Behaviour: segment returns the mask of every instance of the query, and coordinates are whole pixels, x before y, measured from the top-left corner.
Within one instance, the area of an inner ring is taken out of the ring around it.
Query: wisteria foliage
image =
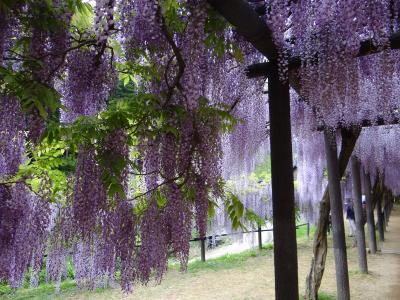
[[[1,229],[2,251],[1,278],[7,280],[14,288],[20,286],[28,267],[32,267],[32,285],[37,285],[37,274],[45,254],[47,258],[47,280],[59,283],[64,274],[68,258],[72,252],[77,286],[91,289],[113,283],[117,267],[121,273],[120,283],[123,290],[130,291],[136,281],[146,283],[154,276],[160,281],[167,268],[169,250],[173,252],[185,271],[188,261],[190,240],[194,222],[200,236],[205,236],[210,195],[223,198],[221,167],[222,148],[220,134],[235,122],[229,111],[233,109],[233,100],[220,92],[213,103],[209,98],[217,95],[213,86],[220,86],[220,79],[203,79],[214,63],[235,65],[235,58],[229,57],[229,48],[216,55],[215,45],[206,45],[207,35],[215,34],[220,46],[232,45],[222,32],[213,33],[214,28],[207,28],[208,7],[205,1],[95,1],[93,27],[83,28],[81,20],[91,11],[82,4],[73,12],[69,3],[55,2],[49,17],[54,19],[49,24],[33,23],[31,28],[24,23],[11,35],[5,18],[1,38],[2,52],[12,64],[6,66],[15,71],[27,72],[32,68],[31,79],[60,95],[59,116],[35,101],[25,120],[18,100],[9,95],[2,97],[2,114],[1,135],[8,144],[1,148],[2,178],[11,180],[1,184]],[[49,203],[50,197],[40,189],[35,188],[28,159],[26,169],[18,170],[27,151],[37,151],[36,144],[52,142],[61,138],[65,140],[66,148],[59,153],[56,168],[61,168],[63,156],[72,159],[75,165],[72,170],[64,170],[67,188],[63,189],[64,197],[58,197],[59,203]],[[140,104],[145,111],[138,114],[134,103],[128,104],[129,116],[122,115],[119,109],[128,103],[128,99],[119,100],[124,104],[113,103],[115,111],[107,113],[108,102],[117,85],[117,75],[137,83],[137,89],[148,94]],[[32,41],[26,52],[10,42],[13,34],[23,38],[25,33]],[[19,23],[18,13],[30,14],[31,7],[15,7],[6,12]],[[37,61],[34,65],[22,64],[11,54],[16,52],[29,56]],[[138,190],[132,191],[129,185],[133,180]],[[119,52],[114,48],[116,44],[121,45]],[[12,95],[12,85],[7,92]],[[48,129],[44,117],[48,117]],[[58,124],[50,119],[59,119]],[[116,18],[117,13],[124,18]],[[151,65],[159,65],[158,70]]]
[[[76,284],[80,287],[92,289],[116,284],[116,271],[120,271],[119,283],[124,291],[131,291],[136,283],[146,284],[153,278],[160,282],[167,269],[170,252],[180,261],[182,270],[187,268],[192,230],[202,237],[206,235],[209,212],[218,201],[228,206],[226,189],[238,195],[231,198],[243,216],[253,210],[263,218],[271,216],[270,181],[253,191],[246,176],[268,157],[268,99],[265,79],[253,80],[246,78],[245,66],[264,59],[203,0],[97,0],[93,8],[79,1],[68,0],[45,4],[17,1],[0,12],[0,77],[2,81],[0,97],[0,278],[15,288],[21,286],[24,275],[31,267],[31,285],[37,285],[37,274],[46,255],[47,281],[61,282],[69,257],[73,257]],[[400,71],[399,50],[388,50],[390,35],[399,30],[400,1],[382,0],[367,1],[345,0],[278,1],[250,1],[273,33],[273,41],[279,51],[279,67],[282,80],[287,80],[296,88],[291,93],[292,120],[298,181],[297,194],[301,206],[315,208],[326,184],[324,177],[325,161],[321,128],[335,128],[375,124],[378,120],[390,123],[398,119]],[[377,173],[384,174],[385,185],[398,193],[397,131],[394,127],[363,130],[356,153],[374,180]],[[40,156],[40,146],[60,145],[64,145],[51,166],[53,177],[42,171],[38,179],[32,165],[31,155]],[[358,58],[361,43],[367,41],[380,53]],[[63,188],[54,192],[54,172],[59,172]],[[370,138],[377,142],[370,148]]]

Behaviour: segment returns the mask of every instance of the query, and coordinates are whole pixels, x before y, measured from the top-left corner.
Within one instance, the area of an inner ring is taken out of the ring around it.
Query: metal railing
[[[193,242],[200,241],[201,251],[201,261],[205,262],[206,261],[205,256],[206,249],[205,245],[205,241],[212,238],[230,236],[240,234],[254,233],[258,232],[258,244],[260,251],[262,248],[262,232],[274,231],[273,230],[273,228],[263,229],[260,226],[257,230],[245,231],[234,232],[230,233],[226,233],[214,235],[211,235],[203,237],[204,238],[199,237],[191,239],[190,242]],[[302,224],[296,225],[296,229],[303,226],[307,226],[307,237],[309,237],[310,231],[310,223],[306,223]],[[140,245],[135,245],[135,247],[140,247]],[[73,251],[68,254],[73,255]],[[48,256],[47,253],[43,256],[46,257]]]
[[[273,228],[263,229],[260,226],[257,230],[243,231],[228,233],[212,235],[207,236],[203,237],[199,237],[191,239],[190,242],[193,242],[200,241],[201,251],[201,261],[205,262],[206,261],[205,256],[206,248],[205,244],[206,240],[207,240],[218,237],[223,237],[235,235],[240,234],[254,233],[258,233],[258,246],[261,251],[262,247],[262,232],[274,231],[273,230]],[[309,237],[310,231],[310,223],[304,223],[302,224],[296,225],[296,229],[303,226],[307,226],[307,237]]]

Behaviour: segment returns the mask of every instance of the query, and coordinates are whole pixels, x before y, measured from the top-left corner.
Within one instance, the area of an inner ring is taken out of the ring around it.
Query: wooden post
[[[390,200],[388,204],[388,214],[390,220],[390,218],[392,209],[392,205],[394,200],[394,196],[391,194]]]
[[[356,231],[358,254],[359,269],[361,273],[368,273],[365,238],[364,223],[363,217],[362,198],[361,188],[360,169],[360,164],[357,158],[354,155],[351,159],[351,171],[353,187],[353,206],[355,215]]]
[[[384,207],[384,213],[385,227],[384,227],[386,232],[387,231],[387,227],[389,223],[389,219],[390,215],[389,210],[389,206],[392,196],[390,191],[387,195]]]
[[[331,231],[332,224],[330,223],[332,222],[331,219],[331,215],[328,216],[327,231],[327,235],[330,235]]]
[[[388,219],[387,210],[386,204],[383,209],[383,213],[384,225],[384,231],[387,232]]]
[[[337,294],[337,299],[342,300],[350,300],[350,293],[348,271],[346,246],[345,241],[345,236],[343,216],[343,211],[341,193],[339,170],[337,151],[336,138],[332,131],[324,130],[325,144],[325,149],[327,162],[328,178],[329,196],[331,209],[332,221],[333,244],[334,250],[336,274]]]
[[[280,81],[277,61],[271,61],[271,71],[268,78],[269,104],[271,161],[272,187],[273,221],[274,251],[275,285],[275,299],[280,300],[299,300],[298,281],[297,247],[296,236],[295,211],[293,176],[292,146],[291,133],[289,83]]]
[[[262,250],[262,233],[261,229],[262,230],[261,226],[259,227],[258,228],[258,242],[259,250]]]
[[[392,194],[391,200],[389,204],[389,217],[390,217],[393,207],[393,205],[395,201],[395,198]]]
[[[205,242],[206,238],[204,237],[203,236],[200,240],[201,246],[201,261],[204,262],[206,261],[205,254]]]
[[[371,190],[371,184],[370,175],[365,173],[364,168],[362,171],[363,177],[363,181],[364,191],[366,199],[366,212],[368,228],[369,238],[369,247],[371,254],[375,254],[377,249],[376,235],[375,230],[375,225],[373,209]]]
[[[385,197],[385,192],[383,192],[377,201],[376,207],[377,213],[377,221],[379,237],[381,242],[384,242],[384,234],[383,221],[382,206],[381,208],[382,202],[382,198]]]
[[[382,211],[383,227],[384,232],[388,231],[387,230],[386,225],[387,227],[387,218],[386,209],[387,201],[389,197],[389,192],[388,192],[385,187],[385,193],[383,199],[383,201],[381,207]]]
[[[308,221],[307,226],[307,236],[309,239],[310,233],[310,224]]]
[[[326,229],[329,217],[330,205],[329,188],[327,187],[324,192],[323,196],[320,203],[319,212],[319,217],[316,223],[313,246],[313,257],[312,257],[310,270],[306,280],[305,299],[316,300],[318,299],[318,291],[322,281],[322,277],[324,273],[327,250],[328,252]],[[341,178],[344,174],[358,138],[361,130],[358,128],[349,129],[342,128],[341,131],[342,139],[341,144],[341,148],[338,161],[339,167],[339,174]]]

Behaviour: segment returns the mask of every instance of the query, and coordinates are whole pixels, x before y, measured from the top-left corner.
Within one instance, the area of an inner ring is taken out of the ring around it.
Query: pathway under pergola
[[[387,232],[385,232],[385,240],[382,246],[382,253],[385,254],[393,254],[400,255],[400,207],[396,206],[394,206],[388,224],[387,228]],[[399,294],[397,295],[400,295],[400,285],[399,283],[398,288]],[[400,270],[400,265],[399,267],[399,272]]]

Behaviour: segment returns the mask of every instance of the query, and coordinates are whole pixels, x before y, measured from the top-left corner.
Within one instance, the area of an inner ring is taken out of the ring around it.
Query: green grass
[[[371,274],[365,273],[360,272],[362,271],[356,270],[350,270],[349,271],[348,270],[349,276],[354,277],[352,276],[359,277],[367,277],[371,276]]]
[[[232,254],[228,254],[221,256],[217,258],[209,259],[204,262],[197,260],[189,263],[188,268],[188,273],[195,273],[204,270],[209,270],[216,271],[234,268],[238,267],[244,264],[249,258],[261,256],[272,255],[273,244],[264,244],[262,250],[254,249],[247,250],[239,253]]]
[[[321,300],[336,300],[336,296],[333,294],[331,294],[320,291],[318,294],[318,299]],[[303,300],[304,299],[304,295],[301,295],[299,299],[299,300]]]
[[[256,248],[243,251],[243,252],[232,254],[228,254],[215,258],[206,260],[206,262],[201,262],[199,259],[188,264],[188,273],[195,273],[202,270],[210,270],[215,271],[227,269],[235,268],[244,264],[248,259],[253,257],[271,255],[273,248],[273,243],[268,243],[263,245],[263,249],[260,251]],[[302,226],[296,229],[297,240],[303,240],[307,239],[307,226]],[[311,225],[310,232],[310,237],[316,229]],[[171,267],[175,269],[179,268],[178,264],[173,264]]]
[[[309,241],[312,241],[316,228],[315,226],[310,224],[310,234],[308,238],[307,235],[307,227],[306,225],[298,227],[296,231],[297,242],[298,246],[303,246],[307,244],[308,244]]]
[[[15,291],[10,290],[7,294],[1,295],[2,299],[7,300],[5,299],[20,300],[31,299],[38,300],[54,299],[55,289],[54,284],[49,284],[41,284],[36,288],[21,288]],[[61,283],[61,289],[60,296],[63,294],[68,294],[73,291],[76,290],[76,286],[74,280],[66,280]]]
[[[54,284],[42,284],[35,288],[22,288],[12,292],[4,295],[0,295],[0,299],[5,300],[45,300],[62,299],[67,296],[72,296],[75,294],[84,292],[76,287],[75,281],[70,279],[62,282],[61,284],[60,293],[56,294]],[[99,288],[89,293],[100,294],[108,290],[107,289]],[[88,292],[89,291],[83,291]]]
[[[296,229],[296,236],[299,240],[299,238],[303,238],[307,236],[307,226],[305,225],[303,226],[301,226]],[[311,235],[311,225],[310,227],[310,237]]]
[[[225,270],[239,267],[244,265],[246,261],[254,257],[272,255],[273,253],[273,244],[268,243],[263,245],[263,249],[261,251],[256,248],[233,254],[227,254],[217,258],[209,259],[205,262],[201,262],[200,260],[194,260],[188,264],[188,273],[195,274],[202,271],[214,271]],[[21,288],[15,291],[9,288],[9,286],[4,284],[0,284],[0,298],[6,300],[15,300],[32,299],[39,300],[56,299],[61,299],[65,296],[70,296],[76,293],[80,293],[72,279],[67,279],[61,283],[61,291],[55,298],[55,289],[54,284],[42,283],[36,288],[31,288],[26,284]],[[296,231],[298,241],[304,241],[308,240],[307,235],[307,226],[301,226]],[[328,295],[322,293],[320,300],[326,300],[335,299]],[[179,269],[179,264],[175,263],[171,263],[169,267],[176,270]],[[104,289],[99,289],[92,292],[96,293],[100,293],[104,292]],[[310,238],[314,230],[311,226],[310,233]]]
[[[240,253],[231,254],[227,254],[218,258],[210,259],[203,263],[199,260],[196,260],[188,264],[188,272],[194,274],[200,271],[215,271],[229,269],[243,265],[249,258],[260,256],[272,255],[273,245],[269,243],[270,244],[264,244],[262,250],[254,249],[247,250]],[[0,298],[6,300],[14,300],[33,299],[37,300],[46,299],[54,299],[55,291],[54,284],[44,284],[40,284],[39,287],[35,288],[24,287],[15,291],[11,290],[7,285],[0,285]],[[61,283],[61,292],[56,297],[61,299],[64,294],[64,296],[73,294],[78,291],[74,281],[72,280],[66,280]],[[179,269],[179,265],[174,263],[170,265],[170,269]],[[96,293],[102,293],[105,289],[100,289],[93,291]]]
[[[332,294],[330,294],[323,292],[319,292],[318,295],[319,300],[336,300],[336,296]]]
[[[4,283],[0,283],[0,296],[6,294],[8,294],[12,292],[12,289],[9,287],[10,286]]]

